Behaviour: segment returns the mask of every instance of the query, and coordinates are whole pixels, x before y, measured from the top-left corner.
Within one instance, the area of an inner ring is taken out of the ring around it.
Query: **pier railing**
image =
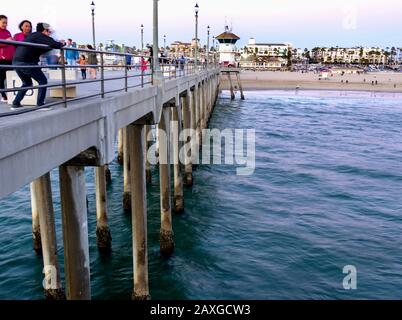
[[[9,112],[0,113],[0,117],[10,116],[29,112],[60,105],[67,107],[69,102],[78,101],[91,98],[99,97],[104,98],[106,95],[118,92],[128,92],[129,89],[134,88],[143,87],[154,83],[154,73],[152,61],[152,57],[147,55],[74,48],[67,48],[55,49],[46,45],[26,42],[21,42],[6,40],[0,40],[0,44],[12,45],[16,47],[23,46],[34,48],[50,50],[58,50],[60,53],[59,64],[50,64],[44,63],[36,65],[0,65],[0,70],[37,69],[57,70],[61,71],[61,80],[53,81],[45,85],[35,85],[28,87],[12,88],[0,89],[0,93],[16,92],[28,90],[36,90],[40,88],[61,88],[61,98],[56,101],[52,101],[41,106],[26,108]],[[216,66],[217,65],[196,63],[185,59],[172,59],[160,57],[159,60],[162,77],[166,79],[173,79],[198,73],[201,70]],[[87,64],[83,65],[66,65],[65,51],[73,51],[86,55],[95,54],[98,60],[98,64],[94,65]],[[100,70],[100,78],[81,80],[67,80],[67,70],[88,69],[92,69]],[[95,93],[69,98],[67,92],[68,88],[74,86],[87,85],[85,84],[98,83],[99,87]],[[107,90],[104,84],[118,80],[124,80],[123,85],[119,85],[119,87]],[[121,70],[124,74],[114,75],[112,74],[108,75],[104,73],[109,70]],[[107,57],[115,57],[114,63],[109,63]],[[140,79],[133,84],[129,82],[130,79]],[[132,61],[137,61],[137,63],[132,64]]]

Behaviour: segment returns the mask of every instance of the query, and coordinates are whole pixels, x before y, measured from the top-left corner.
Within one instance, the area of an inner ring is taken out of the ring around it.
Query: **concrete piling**
[[[34,188],[34,183],[33,181],[30,185],[31,195],[31,199],[32,221],[32,233],[33,247],[34,251],[38,254],[41,254],[42,247],[41,246],[41,238],[40,227],[39,216],[38,199],[36,198],[36,194]]]
[[[230,84],[231,100],[234,100],[235,99],[235,95],[232,81],[231,74],[230,72],[227,72],[228,79]]]
[[[88,236],[88,228],[86,202],[85,171],[83,167],[67,166],[62,165],[59,170],[60,172],[60,181],[61,203],[63,234],[65,275],[66,281],[66,291],[68,300],[90,300],[91,296],[90,277],[90,266]]]
[[[197,134],[197,143],[199,148],[201,148],[202,144],[202,98],[201,100],[202,85],[200,84],[196,91],[196,106],[197,124],[197,128],[196,126]]]
[[[144,136],[145,130],[143,125],[129,125],[127,128],[129,139],[130,165],[132,169],[130,172],[130,176],[132,188],[132,224],[133,262],[134,286],[132,298],[135,300],[150,300],[149,290],[148,269],[147,224],[147,211],[146,188],[145,161],[145,141]]]
[[[123,209],[126,211],[131,211],[131,192],[130,171],[130,167],[129,150],[128,145],[129,147],[129,142],[128,137],[127,128],[123,128],[123,137],[124,155],[123,159],[124,165],[124,169],[123,167],[124,173],[123,172],[124,178],[124,183],[123,204]]]
[[[180,161],[180,155],[181,145],[179,138],[182,131],[181,106],[180,101],[176,101],[176,106],[173,106],[172,111],[172,148],[173,156],[174,178],[174,200],[173,211],[176,213],[182,213],[184,210],[184,195],[183,186],[182,167]]]
[[[108,165],[105,165],[105,174],[106,184],[109,185],[112,183],[112,178],[111,171]]]
[[[185,163],[184,164],[185,168],[184,179],[184,185],[188,187],[193,186],[193,182],[192,159],[192,151],[193,153],[192,144],[192,136],[188,135],[185,142],[184,147],[184,159]],[[181,102],[183,118],[183,128],[186,132],[190,133],[191,128],[192,126],[191,121],[192,123],[192,117],[189,102],[190,98],[191,100],[190,94],[190,90],[185,96],[180,98]]]
[[[97,244],[100,251],[110,252],[111,248],[111,243],[112,239],[111,234],[108,223],[107,210],[107,202],[106,185],[105,166],[100,167],[96,167],[95,170],[96,197],[97,224],[96,234],[97,236]]]
[[[122,167],[123,163],[124,152],[123,147],[123,129],[119,129],[118,134],[118,162]]]
[[[160,186],[161,223],[160,238],[160,251],[163,257],[170,257],[174,251],[174,237],[172,224],[171,203],[171,197],[170,162],[170,145],[169,141],[170,137],[170,107],[165,107],[162,112],[162,118],[158,126],[159,154]]]
[[[197,115],[196,88],[193,89],[189,91],[190,95],[190,119],[192,132],[191,143],[191,156],[192,165],[193,165],[199,162],[197,160],[199,152],[198,140],[197,119]],[[192,181],[193,184],[195,182],[193,181]],[[194,180],[194,176],[193,179]]]
[[[52,194],[50,175],[49,173],[31,183],[31,188],[32,198],[35,199],[36,207],[38,214],[38,219],[41,226],[41,244],[45,278],[43,282],[45,293],[45,298],[48,300],[65,300],[66,298],[64,291],[61,284],[61,279],[60,268],[57,255],[57,245],[56,232]]]
[[[144,128],[145,132],[144,137],[144,149],[146,165],[145,164],[146,175],[146,179],[147,185],[151,185],[152,183],[152,169],[151,165],[147,156],[149,145],[148,137],[151,130],[151,129],[150,125],[145,125]]]
[[[241,95],[241,100],[245,100],[245,98],[244,94],[241,80],[240,75],[240,74],[238,71],[236,74],[239,87]]]

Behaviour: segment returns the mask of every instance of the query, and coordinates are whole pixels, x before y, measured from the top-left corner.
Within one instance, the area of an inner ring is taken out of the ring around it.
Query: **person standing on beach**
[[[22,88],[31,87],[33,84],[32,78],[41,85],[46,85],[48,80],[40,68],[32,68],[32,66],[38,66],[40,56],[52,50],[51,48],[56,49],[60,49],[65,46],[65,42],[57,42],[50,37],[50,25],[46,23],[38,23],[35,32],[26,37],[25,42],[29,42],[39,44],[43,44],[50,47],[45,49],[22,46],[17,47],[13,60],[13,65],[17,67],[16,71],[22,82]],[[22,108],[21,102],[24,98],[28,90],[20,90],[18,93],[12,104],[12,110]],[[39,88],[38,91],[37,106],[41,108],[45,103],[46,94],[47,88]],[[30,68],[23,68],[24,65]]]
[[[0,44],[0,65],[11,65],[15,49],[12,45]],[[0,40],[13,40],[11,33],[7,30],[8,22],[8,18],[4,15],[0,15]],[[4,68],[0,68],[0,89],[5,89],[6,72],[11,69]],[[6,93],[1,93],[2,99],[1,97],[1,102],[7,102],[7,97]]]
[[[32,24],[31,22],[27,20],[23,20],[19,25],[18,27],[21,32],[14,35],[14,37],[13,37],[15,41],[24,41],[27,36],[32,33]]]

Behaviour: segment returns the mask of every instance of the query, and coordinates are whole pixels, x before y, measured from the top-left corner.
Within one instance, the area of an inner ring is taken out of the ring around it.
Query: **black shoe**
[[[13,103],[11,107],[11,110],[19,110],[24,107],[19,103]]]

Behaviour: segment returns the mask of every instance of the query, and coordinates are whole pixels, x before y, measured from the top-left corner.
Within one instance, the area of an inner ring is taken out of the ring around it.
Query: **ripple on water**
[[[400,140],[402,117],[400,97],[357,93],[272,91],[268,92],[248,92],[246,101],[231,101],[226,92],[221,96],[211,121],[212,128],[256,128],[256,170],[252,176],[236,176],[235,168],[227,165],[198,166],[194,174],[195,186],[185,190],[186,213],[174,217],[176,252],[170,260],[161,259],[159,252],[159,231],[160,227],[158,173],[154,172],[153,183],[148,189],[148,214],[149,260],[151,296],[157,299],[400,299],[402,283],[402,220],[400,216],[402,209],[402,144]],[[41,280],[41,259],[32,252],[29,188],[25,188],[0,201],[0,299],[42,299]],[[132,271],[131,216],[122,210],[122,168],[116,163],[112,163],[113,184],[108,189],[108,207],[113,238],[113,251],[111,257],[101,257],[97,251],[95,234],[96,222],[93,171],[87,170],[92,291],[94,299],[130,299],[133,279]],[[63,266],[63,258],[58,175],[54,170],[52,177],[60,262]],[[358,291],[344,291],[342,287],[344,265],[355,265],[358,271]]]

